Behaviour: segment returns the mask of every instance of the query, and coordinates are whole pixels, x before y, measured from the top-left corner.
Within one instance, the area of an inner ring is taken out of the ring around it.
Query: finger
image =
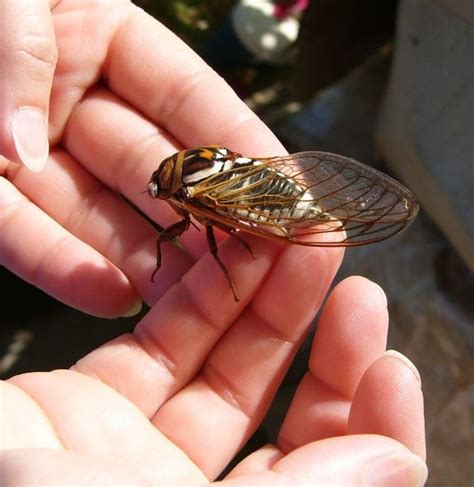
[[[173,288],[154,306],[137,327],[133,335],[121,337],[104,345],[85,357],[76,364],[75,368],[84,373],[99,377],[104,382],[117,389],[139,407],[150,419],[159,407],[192,379],[199,370],[209,353],[238,316],[261,285],[263,280],[281,252],[279,245],[255,237],[245,236],[257,258],[252,260],[239,241],[230,238],[219,246],[219,253],[234,280],[241,301],[236,304],[221,270],[209,253],[191,269],[182,282]],[[316,261],[313,279],[330,280],[333,267],[337,267],[340,257],[339,251],[329,252],[318,249],[312,259],[303,251],[301,263]],[[278,280],[292,267],[290,255],[282,262]],[[307,287],[313,294],[310,303],[319,296],[319,286],[324,287],[324,282],[318,281],[316,293],[311,287]],[[266,292],[267,307],[275,303],[271,293]],[[296,280],[303,277],[292,269],[290,274]]]
[[[391,439],[374,435],[359,435],[354,436],[334,438],[318,441],[301,447],[274,463],[270,470],[244,473],[242,469],[237,477],[232,471],[230,480],[225,479],[222,484],[227,486],[250,485],[368,485],[399,486],[412,485],[421,487],[425,483],[427,476],[427,467],[423,461],[399,443]]]
[[[102,67],[107,61],[110,46],[113,42],[116,31],[120,30],[123,23],[137,8],[128,0],[113,0],[99,1],[95,0],[90,2],[64,1],[56,2],[53,10],[53,19],[59,53],[59,57],[51,95],[50,110],[50,139],[54,145],[60,142],[63,132],[75,105],[83,98],[86,92],[102,78]]]
[[[347,422],[353,395],[365,371],[385,351],[388,327],[388,316],[386,306],[386,298],[377,285],[361,277],[351,277],[346,279],[336,287],[327,301],[320,318],[310,357],[310,371],[303,379],[296,393],[281,429],[277,445],[284,451],[288,451],[315,440],[347,434]]]
[[[114,95],[104,90],[97,90],[87,96],[74,113],[69,124],[64,143],[67,150],[91,173],[105,184],[122,194],[163,227],[169,226],[179,218],[166,202],[153,200],[143,193],[151,175],[163,159],[180,148],[165,132],[158,129],[149,121],[121,101]],[[156,275],[157,286],[150,286],[149,270],[145,280],[135,284],[147,301],[152,304],[170,285],[181,277],[189,259],[175,251],[176,257],[170,261],[167,255],[163,257],[163,266]],[[202,232],[191,228],[179,238],[193,258],[198,258],[209,248]]]
[[[214,348],[200,374],[191,384],[174,396],[159,409],[152,421],[155,425],[184,450],[193,461],[211,478],[218,474],[245,442],[261,421],[283,377],[330,285],[342,258],[342,250],[288,246],[284,251],[250,305],[245,310]],[[173,426],[182,417],[187,417],[186,428],[180,429]],[[207,451],[214,451],[216,455],[208,456]]]
[[[95,485],[99,486],[112,485],[146,485],[146,479],[137,472],[121,463],[71,451],[57,450],[52,450],[44,448],[20,448],[0,452],[0,485],[6,486],[73,485]]]
[[[78,106],[70,120],[63,144],[68,151],[91,173],[105,184],[114,189],[131,201],[164,228],[176,222],[177,216],[167,203],[150,199],[144,192],[151,175],[157,168],[162,160],[182,148],[166,131],[158,128],[112,93],[99,89],[88,95]],[[203,233],[192,228],[182,235],[181,239],[185,246],[196,259],[208,249]],[[275,148],[273,152],[278,150],[279,144],[274,138]]]
[[[71,306],[97,316],[110,317],[124,315],[137,308],[135,290],[126,276],[115,266],[96,251],[73,236],[26,198],[4,178],[0,178],[0,263],[25,280],[40,288],[57,299]]]
[[[29,395],[42,410],[49,421],[51,429],[59,439],[64,449],[102,459],[108,462],[115,462],[120,459],[120,465],[132,465],[135,471],[152,485],[188,484],[201,484],[204,480],[203,475],[175,445],[152,426],[148,420],[131,404],[119,394],[99,381],[71,371],[58,370],[53,372],[26,374],[14,377],[9,381]]]
[[[219,253],[234,280],[240,299],[239,304],[235,302],[222,271],[209,253],[193,266],[180,283],[171,288],[138,325],[132,335],[123,336],[106,344],[80,360],[74,368],[78,371],[101,378],[103,382],[115,388],[140,408],[147,417],[151,418],[166,401],[189,382],[198,372],[209,353],[242,311],[260,286],[281,251],[281,246],[256,238],[246,238],[258,258],[252,259],[240,242],[230,238],[219,246]]]
[[[425,460],[426,454],[423,406],[423,398],[420,377],[414,365],[405,356],[393,351],[389,351],[381,358],[376,361],[365,373],[354,397],[349,418],[348,429],[348,434],[377,434],[393,438],[403,444],[414,453]]]
[[[234,467],[231,471],[225,478],[227,480],[241,477],[257,473],[269,471],[276,462],[285,456],[275,445],[267,444],[257,450],[246,457]]]
[[[191,147],[212,143],[226,146],[251,156],[275,155],[284,153],[284,149],[271,132],[237,96],[229,86],[188,47],[165,27],[142,12],[129,17],[117,32],[104,71],[108,84],[113,91],[179,140],[184,146]]]
[[[175,282],[180,279],[193,260],[176,246],[170,244],[163,247],[163,264],[156,282],[151,282],[150,277],[156,265],[156,250],[157,232],[112,191],[89,174],[86,170],[67,154],[56,149],[52,154],[47,168],[38,175],[25,170],[8,171],[8,177],[22,193],[66,230],[85,243],[92,247],[125,273],[137,292],[136,301],[139,296],[146,302],[152,304]],[[79,282],[78,286],[83,287]]]
[[[1,450],[28,448],[33,448],[62,449],[62,445],[52,428],[48,418],[43,411],[33,399],[20,388],[9,382],[0,381],[0,396],[2,399],[0,404],[2,420],[2,437]],[[25,418],[28,418],[28,427],[25,427]]]
[[[85,98],[77,108],[69,124],[64,143],[65,147],[84,168],[105,184],[123,195],[165,229],[179,218],[166,202],[151,199],[145,192],[148,181],[163,159],[181,148],[166,134],[110,92],[98,89]],[[194,257],[198,257],[207,250],[202,233],[192,228],[180,237],[184,244]],[[160,272],[157,276],[158,282],[164,273]]]
[[[48,137],[48,112],[52,81],[58,55],[50,9],[47,0],[16,0],[1,2],[0,15],[2,21],[0,33],[0,58],[2,62],[2,74],[0,78],[0,153],[12,161],[21,162],[34,171],[40,171],[46,163],[49,148]]]

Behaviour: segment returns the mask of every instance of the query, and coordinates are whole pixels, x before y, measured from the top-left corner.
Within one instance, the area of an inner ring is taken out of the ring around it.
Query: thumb
[[[47,0],[1,0],[0,5],[0,154],[13,161],[22,163],[34,172],[42,170],[46,162],[49,150],[48,133],[48,110],[53,76],[58,56],[51,13]]]
[[[247,458],[233,470],[220,485],[224,486],[257,485],[361,485],[400,486],[405,485],[424,486],[428,473],[425,463],[400,443],[387,437],[376,435],[354,435],[325,439],[310,443],[296,449],[281,458],[274,452],[258,454],[254,453],[254,459]],[[272,462],[271,455],[278,459]]]

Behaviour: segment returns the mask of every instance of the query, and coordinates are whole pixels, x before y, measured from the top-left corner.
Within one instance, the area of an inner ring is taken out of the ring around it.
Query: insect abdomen
[[[314,221],[318,216],[323,214],[322,210],[317,204],[307,190],[286,175],[270,167],[258,167],[262,164],[257,160],[250,160],[244,164],[249,168],[251,175],[243,176],[237,171],[222,174],[227,180],[236,182],[225,190],[228,197],[228,203],[216,210],[222,214],[253,221],[257,224],[266,224],[282,226],[288,228],[295,226],[301,226],[304,221]],[[237,159],[234,167],[240,167]]]

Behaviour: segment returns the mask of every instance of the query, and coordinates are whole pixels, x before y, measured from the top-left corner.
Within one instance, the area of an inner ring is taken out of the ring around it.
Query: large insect
[[[189,228],[192,216],[205,227],[210,251],[223,271],[236,301],[239,301],[232,278],[219,256],[213,228],[216,227],[239,239],[253,256],[251,248],[239,235],[240,231],[251,233],[259,236],[307,246],[357,246],[380,241],[398,233],[407,227],[417,214],[418,205],[412,193],[398,182],[386,175],[353,159],[325,152],[303,152],[281,157],[259,158],[245,157],[224,147],[209,146],[180,151],[165,159],[151,177],[147,190],[149,196],[167,201],[182,219],[162,231],[157,242],[157,262],[152,281],[161,264],[161,244],[176,238]],[[331,238],[322,239],[320,235],[329,233]]]

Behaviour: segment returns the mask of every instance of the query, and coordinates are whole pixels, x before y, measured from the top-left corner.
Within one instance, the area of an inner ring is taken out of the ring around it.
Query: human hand
[[[123,484],[143,485],[204,485],[216,478],[259,425],[326,292],[341,257],[339,249],[310,249],[296,246],[280,247],[253,240],[261,264],[246,277],[241,276],[242,298],[240,304],[218,299],[218,285],[201,286],[202,274],[212,269],[210,257],[198,262],[181,283],[164,295],[130,335],[123,335],[88,354],[70,370],[19,375],[2,384],[3,451],[0,456],[0,483],[4,485],[72,484],[83,485]],[[385,352],[388,324],[385,296],[378,286],[361,277],[350,277],[336,287],[321,314],[309,362],[309,369],[298,387],[275,444],[264,446],[243,460],[223,481],[224,485],[421,485],[426,475],[425,454],[422,393],[416,369],[402,356]],[[238,252],[238,243],[231,241],[223,245],[230,256]],[[274,262],[273,272],[262,284],[262,279]],[[281,276],[286,275],[288,287],[283,286]],[[243,304],[254,293],[254,298],[247,306]]]
[[[200,58],[164,27],[127,0],[98,0],[83,2],[68,0],[48,0],[8,0],[1,3],[0,55],[4,69],[0,78],[0,155],[0,207],[0,262],[19,276],[73,307],[98,316],[111,317],[136,313],[143,300],[152,306],[207,250],[204,233],[191,229],[181,239],[189,253],[167,243],[163,249],[163,265],[152,284],[150,277],[156,262],[156,232],[116,194],[122,194],[164,228],[178,219],[166,203],[153,201],[143,192],[152,173],[163,158],[183,147],[218,144],[252,155],[276,155],[284,153],[284,149],[268,129]],[[45,170],[35,173],[12,161],[22,161],[35,170],[41,169],[47,153],[46,130],[41,121],[40,112],[48,118],[51,152]],[[18,119],[14,114],[23,107],[35,107],[34,116],[28,117],[22,109]],[[55,70],[56,49],[60,56]]]

